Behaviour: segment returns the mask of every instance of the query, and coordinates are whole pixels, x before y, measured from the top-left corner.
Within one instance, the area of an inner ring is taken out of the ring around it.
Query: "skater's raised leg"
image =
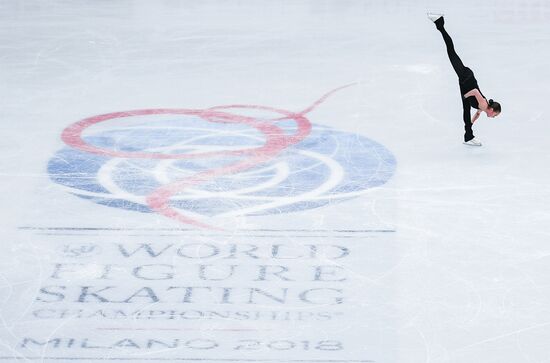
[[[455,51],[454,46],[452,39],[444,27],[444,18],[442,15],[438,17],[433,14],[428,14],[428,17],[435,23],[436,27],[441,33],[445,43],[448,56],[453,67],[458,77],[461,78],[465,75],[466,68],[460,58]]]

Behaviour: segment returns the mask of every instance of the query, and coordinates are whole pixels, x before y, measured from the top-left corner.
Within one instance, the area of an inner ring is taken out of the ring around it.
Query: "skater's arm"
[[[478,103],[479,110],[485,111],[487,109],[488,105],[488,104],[485,98],[483,97],[478,89],[472,89],[471,91],[467,92],[464,96],[464,98],[467,98],[473,96],[475,97]]]
[[[478,110],[474,115],[472,118],[471,123],[474,124],[479,117],[481,113],[481,110]]]

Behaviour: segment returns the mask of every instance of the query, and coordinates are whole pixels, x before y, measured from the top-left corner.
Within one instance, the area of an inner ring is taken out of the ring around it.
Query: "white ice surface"
[[[550,362],[550,148],[547,106],[550,77],[550,2],[537,0],[439,1],[263,1],[28,1],[6,0],[0,1],[0,169],[2,252],[0,264],[0,362],[34,362],[117,361],[282,362],[487,363]],[[371,138],[388,148],[397,160],[396,172],[387,183],[356,198],[315,209],[269,216],[230,216],[222,222],[228,232],[207,231],[179,224],[162,216],[106,207],[71,195],[47,175],[48,162],[64,145],[59,136],[65,127],[84,118],[117,111],[158,108],[202,109],[229,104],[261,105],[299,112],[332,89],[355,81],[356,85],[337,92],[307,115],[311,122]],[[472,68],[485,95],[502,103],[502,115],[492,120],[483,116],[473,128],[484,147],[472,149],[462,145],[462,112],[457,83],[438,32],[426,18],[426,10],[445,12],[448,30],[464,63]],[[44,319],[45,314],[67,309],[93,311],[105,309],[172,311],[260,311],[261,319],[121,319],[61,317]],[[183,293],[167,296],[166,286],[207,286],[197,273],[200,262],[222,275],[234,264],[235,278],[208,285],[236,289],[231,303],[222,303],[219,293],[182,304]],[[173,248],[160,258],[120,256],[120,245],[134,249],[146,242],[157,248],[179,246],[198,254],[219,247],[220,255],[201,261],[178,257]],[[101,302],[97,297],[78,303],[80,286],[116,286],[119,302],[147,285],[166,300],[152,304],[146,292],[126,303]],[[342,290],[343,304],[306,305],[298,294],[319,287]],[[289,299],[284,305],[264,296],[247,305],[246,290],[251,287],[275,292],[287,286]],[[242,252],[237,259],[225,259],[233,248],[246,248],[255,245],[262,257],[255,261]],[[154,264],[156,280],[136,279],[136,267]],[[289,255],[303,258],[274,260],[267,257],[275,244]],[[266,281],[260,281],[262,265],[273,272],[285,270],[289,281],[268,273]],[[146,347],[150,338],[177,345]],[[321,281],[315,281],[315,266],[326,266]],[[307,259],[311,244],[319,247],[317,258]],[[167,268],[176,271],[174,279],[161,279]],[[350,254],[340,259],[333,258],[345,248]],[[271,311],[281,312],[275,321],[267,317]],[[84,248],[91,248],[90,254],[75,255]]]

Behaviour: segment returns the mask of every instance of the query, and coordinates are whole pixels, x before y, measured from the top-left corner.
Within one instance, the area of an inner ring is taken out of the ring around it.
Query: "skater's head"
[[[499,115],[501,111],[501,105],[497,102],[490,99],[488,102],[488,107],[486,112],[488,117],[494,118],[495,117]]]

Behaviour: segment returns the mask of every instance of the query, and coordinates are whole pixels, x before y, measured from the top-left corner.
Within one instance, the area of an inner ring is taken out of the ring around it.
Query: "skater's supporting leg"
[[[474,138],[472,127],[470,108],[470,106],[467,100],[463,97],[462,96],[463,114],[463,118],[465,126],[464,142],[468,142],[470,140]]]

